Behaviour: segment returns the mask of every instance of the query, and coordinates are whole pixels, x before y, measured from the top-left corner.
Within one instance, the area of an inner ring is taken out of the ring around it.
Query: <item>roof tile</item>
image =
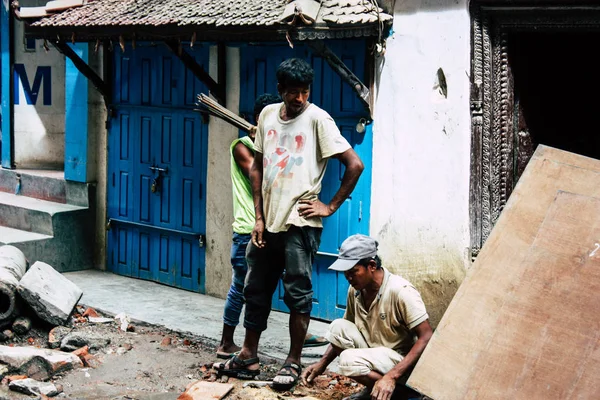
[[[272,26],[277,24],[289,0],[88,0],[83,6],[68,9],[36,21],[30,25],[40,27],[80,27],[126,25],[158,26],[168,24],[183,26],[197,26],[202,25],[225,26],[243,25]],[[377,10],[370,0],[324,0],[317,21],[329,25],[362,24],[377,21]],[[381,19],[388,22],[392,17],[379,9]]]

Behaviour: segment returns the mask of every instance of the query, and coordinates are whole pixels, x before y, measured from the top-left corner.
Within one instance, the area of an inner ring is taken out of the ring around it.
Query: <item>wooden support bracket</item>
[[[103,79],[99,77],[96,73],[85,61],[81,59],[69,45],[63,41],[52,41],[52,45],[61,53],[71,60],[76,68],[85,76],[100,93],[103,97],[107,108],[109,107],[111,100],[111,92],[109,87]]]
[[[199,65],[193,57],[182,48],[178,42],[174,41],[165,41],[165,43],[170,50],[182,61],[185,67],[189,70],[202,82],[207,86],[211,94],[218,100],[220,104],[224,104],[225,98],[225,90],[224,85],[218,83],[205,71],[203,67]]]
[[[372,119],[372,111],[370,105],[370,100],[371,92],[367,87],[343,62],[322,40],[313,40],[308,42],[308,45],[315,54],[323,58],[330,66],[341,78],[345,82],[349,84],[358,96],[360,101],[368,112],[371,119]]]

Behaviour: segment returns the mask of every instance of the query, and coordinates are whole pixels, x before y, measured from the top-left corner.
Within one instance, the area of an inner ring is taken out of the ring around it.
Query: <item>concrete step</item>
[[[44,170],[29,170],[25,169],[15,170],[4,169],[0,168],[0,192],[5,192],[58,203],[69,204],[87,207],[89,206],[90,191],[90,185],[86,183],[74,182],[64,180],[64,171]]]
[[[20,195],[13,194],[4,192],[0,192],[0,226],[16,229],[29,232],[34,232],[46,235],[54,235],[54,222],[55,216],[65,213],[78,211],[88,209],[84,207],[47,201]]]
[[[3,226],[0,226],[0,245],[11,245],[36,241],[43,240],[47,240],[52,239],[52,236],[38,233],[25,231],[7,227]]]

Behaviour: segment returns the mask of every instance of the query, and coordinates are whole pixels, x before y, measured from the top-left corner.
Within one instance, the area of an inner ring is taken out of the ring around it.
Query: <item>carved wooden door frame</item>
[[[497,7],[485,0],[471,3],[472,39],[471,100],[471,167],[470,200],[471,245],[472,255],[476,256],[490,233],[513,189],[515,170],[515,113],[513,77],[508,57],[508,35],[513,32],[524,31],[565,31],[600,30],[600,6],[584,6],[580,7],[548,5],[533,7],[522,7],[517,5]]]

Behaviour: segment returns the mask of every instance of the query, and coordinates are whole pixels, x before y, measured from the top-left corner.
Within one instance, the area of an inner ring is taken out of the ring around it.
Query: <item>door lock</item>
[[[160,188],[160,174],[158,177],[153,179],[151,186],[151,191],[152,193],[156,193]]]
[[[153,171],[156,175],[154,179],[152,181],[150,189],[152,193],[155,193],[160,192],[161,188],[161,179],[163,178],[163,174],[167,174],[168,172],[168,167],[162,168],[153,165],[148,167],[150,168],[149,169]]]

